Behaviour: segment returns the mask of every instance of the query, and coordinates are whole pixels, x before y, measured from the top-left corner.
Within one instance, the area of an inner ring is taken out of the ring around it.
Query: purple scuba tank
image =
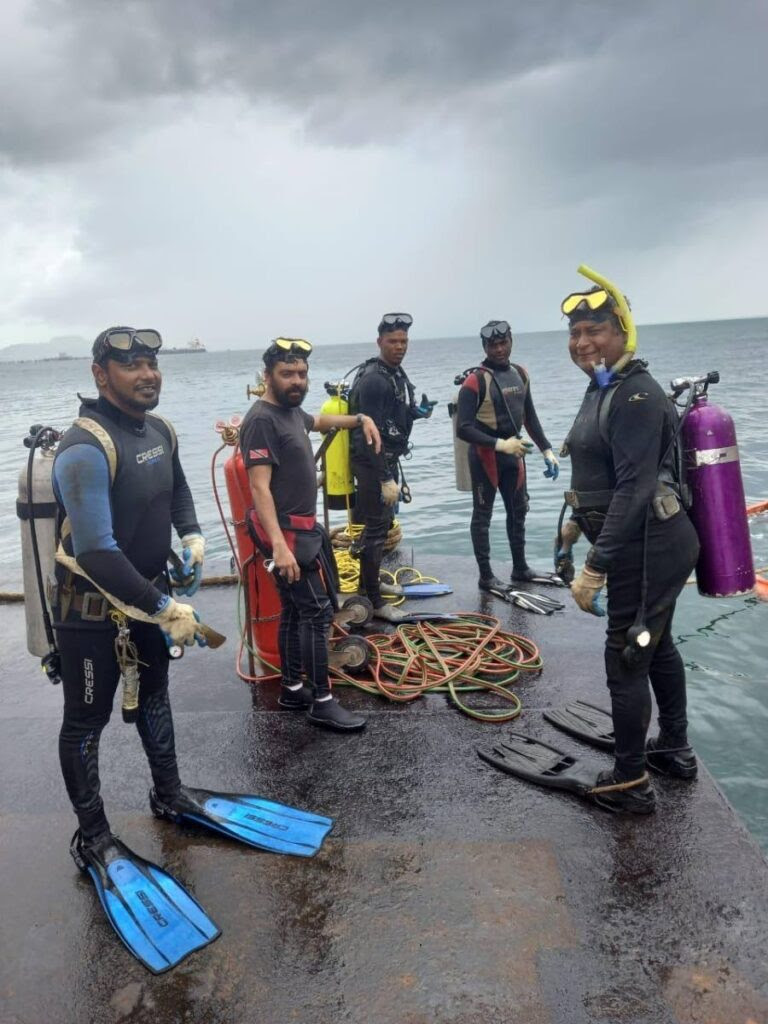
[[[723,597],[747,594],[755,587],[755,576],[745,499],[733,419],[724,409],[709,402],[705,383],[702,389],[696,388],[691,407],[684,419],[681,431],[687,482],[690,489],[692,504],[688,513],[698,534],[701,549],[696,571],[698,590],[704,596]],[[717,381],[718,377],[713,373],[707,383]]]

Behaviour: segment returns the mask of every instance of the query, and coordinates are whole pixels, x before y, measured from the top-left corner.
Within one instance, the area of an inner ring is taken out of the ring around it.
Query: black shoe
[[[596,804],[604,809],[617,813],[649,814],[656,810],[656,796],[646,773],[638,779],[628,782],[616,779],[612,770],[608,770],[599,773],[594,790],[604,790],[600,792],[591,792],[591,798]]]
[[[87,872],[90,864],[94,862],[106,862],[108,849],[114,845],[114,838],[111,832],[107,831],[93,838],[84,838],[78,827],[72,838],[70,846],[70,853],[78,869],[83,872]]]
[[[494,576],[488,577],[479,577],[478,584],[479,589],[489,592],[495,592],[512,589],[510,584],[506,584],[504,583]]]
[[[540,578],[541,574],[527,566],[521,569],[513,569],[511,576],[511,581],[516,582],[530,582],[538,580]]]
[[[314,700],[314,691],[312,687],[304,684],[298,689],[290,689],[287,685],[281,684],[280,695],[278,699],[278,705],[283,708],[290,710],[305,710],[310,707]]]
[[[337,731],[344,732],[358,731],[364,729],[367,720],[361,716],[351,712],[342,707],[334,697],[329,700],[320,701],[314,700],[307,714],[308,720],[315,725]]]
[[[649,768],[659,774],[681,779],[690,780],[696,778],[698,769],[696,757],[691,747],[687,745],[674,747],[665,743],[661,746],[661,737],[647,740],[646,749],[646,761]]]

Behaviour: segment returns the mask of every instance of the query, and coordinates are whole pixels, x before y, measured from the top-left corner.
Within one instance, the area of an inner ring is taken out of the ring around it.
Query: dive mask
[[[313,348],[312,344],[304,339],[298,338],[288,338],[280,337],[272,340],[271,345],[281,350],[307,358],[311,353]]]
[[[150,329],[113,328],[103,333],[98,340],[93,358],[95,362],[100,363],[109,357],[122,362],[128,362],[134,356],[138,354],[154,356],[162,346],[162,340],[158,331]]]
[[[385,332],[399,329],[408,330],[413,323],[413,319],[408,313],[391,313],[383,316],[378,328],[379,334]]]
[[[561,312],[567,317],[571,318],[576,311],[583,306],[588,318],[600,321],[614,316],[624,333],[628,333],[628,329],[616,305],[615,301],[608,291],[604,289],[582,293],[571,293],[561,302]],[[596,318],[588,315],[596,313],[600,314]]]
[[[492,340],[504,338],[511,335],[511,328],[508,322],[504,320],[492,321],[480,329],[481,339],[485,342],[489,342]]]

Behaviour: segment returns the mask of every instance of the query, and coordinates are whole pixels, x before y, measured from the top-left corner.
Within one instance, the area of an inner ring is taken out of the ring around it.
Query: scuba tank
[[[51,623],[48,589],[54,580],[55,553],[57,542],[58,508],[52,484],[52,468],[57,445],[62,434],[49,427],[34,425],[23,442],[30,452],[27,462],[19,474],[16,510],[20,523],[27,647],[30,653],[42,659],[42,665],[51,682],[60,683],[58,655]]]
[[[458,391],[454,396],[452,401],[448,403],[448,413],[451,419],[453,439],[453,447],[456,489],[460,492],[472,492],[472,485],[469,466],[469,444],[457,435],[457,425]]]
[[[734,422],[725,409],[709,402],[707,390],[709,384],[719,382],[719,373],[712,371],[704,376],[672,380],[671,387],[675,399],[690,388],[690,395],[683,413],[681,432],[684,468],[691,495],[691,507],[688,513],[698,534],[701,547],[696,573],[698,590],[703,596],[718,597],[736,596],[750,593],[756,583],[744,492]]]
[[[354,479],[351,468],[349,431],[343,430],[338,432],[326,449],[324,455],[324,488],[328,508],[345,509],[354,505],[355,497]],[[320,415],[349,415],[349,384],[343,380],[338,382],[325,382],[324,387],[329,396],[320,408]]]

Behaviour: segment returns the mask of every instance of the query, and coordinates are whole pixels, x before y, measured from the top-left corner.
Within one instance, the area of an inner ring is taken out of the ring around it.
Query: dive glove
[[[555,572],[567,583],[571,583],[575,575],[572,547],[579,539],[582,532],[575,520],[569,519],[564,522],[554,543],[554,562]]]
[[[389,507],[394,506],[398,501],[400,493],[400,486],[394,479],[390,479],[381,482],[381,499],[383,504]]]
[[[605,616],[606,612],[599,602],[600,593],[606,582],[606,573],[599,573],[585,565],[578,577],[575,578],[571,585],[571,593],[578,606],[586,612],[599,616]]]
[[[193,596],[198,590],[201,583],[205,544],[205,540],[201,534],[188,534],[181,537],[182,549],[182,566],[170,568],[170,573],[174,589],[178,595]]]
[[[530,453],[534,444],[514,436],[505,439],[501,438],[497,439],[494,447],[496,451],[504,454],[513,455],[521,458]]]
[[[173,598],[167,597],[164,605],[153,617],[154,622],[168,635],[175,644],[190,646],[196,642],[201,647],[208,646],[205,638],[199,630],[200,618],[191,605],[178,603]]]
[[[420,418],[427,418],[431,417],[434,407],[439,403],[435,400],[429,400],[426,393],[422,393],[420,404],[416,408],[416,412]]]
[[[559,462],[552,449],[548,447],[542,454],[547,468],[543,473],[546,478],[550,478],[554,481],[559,477]]]

